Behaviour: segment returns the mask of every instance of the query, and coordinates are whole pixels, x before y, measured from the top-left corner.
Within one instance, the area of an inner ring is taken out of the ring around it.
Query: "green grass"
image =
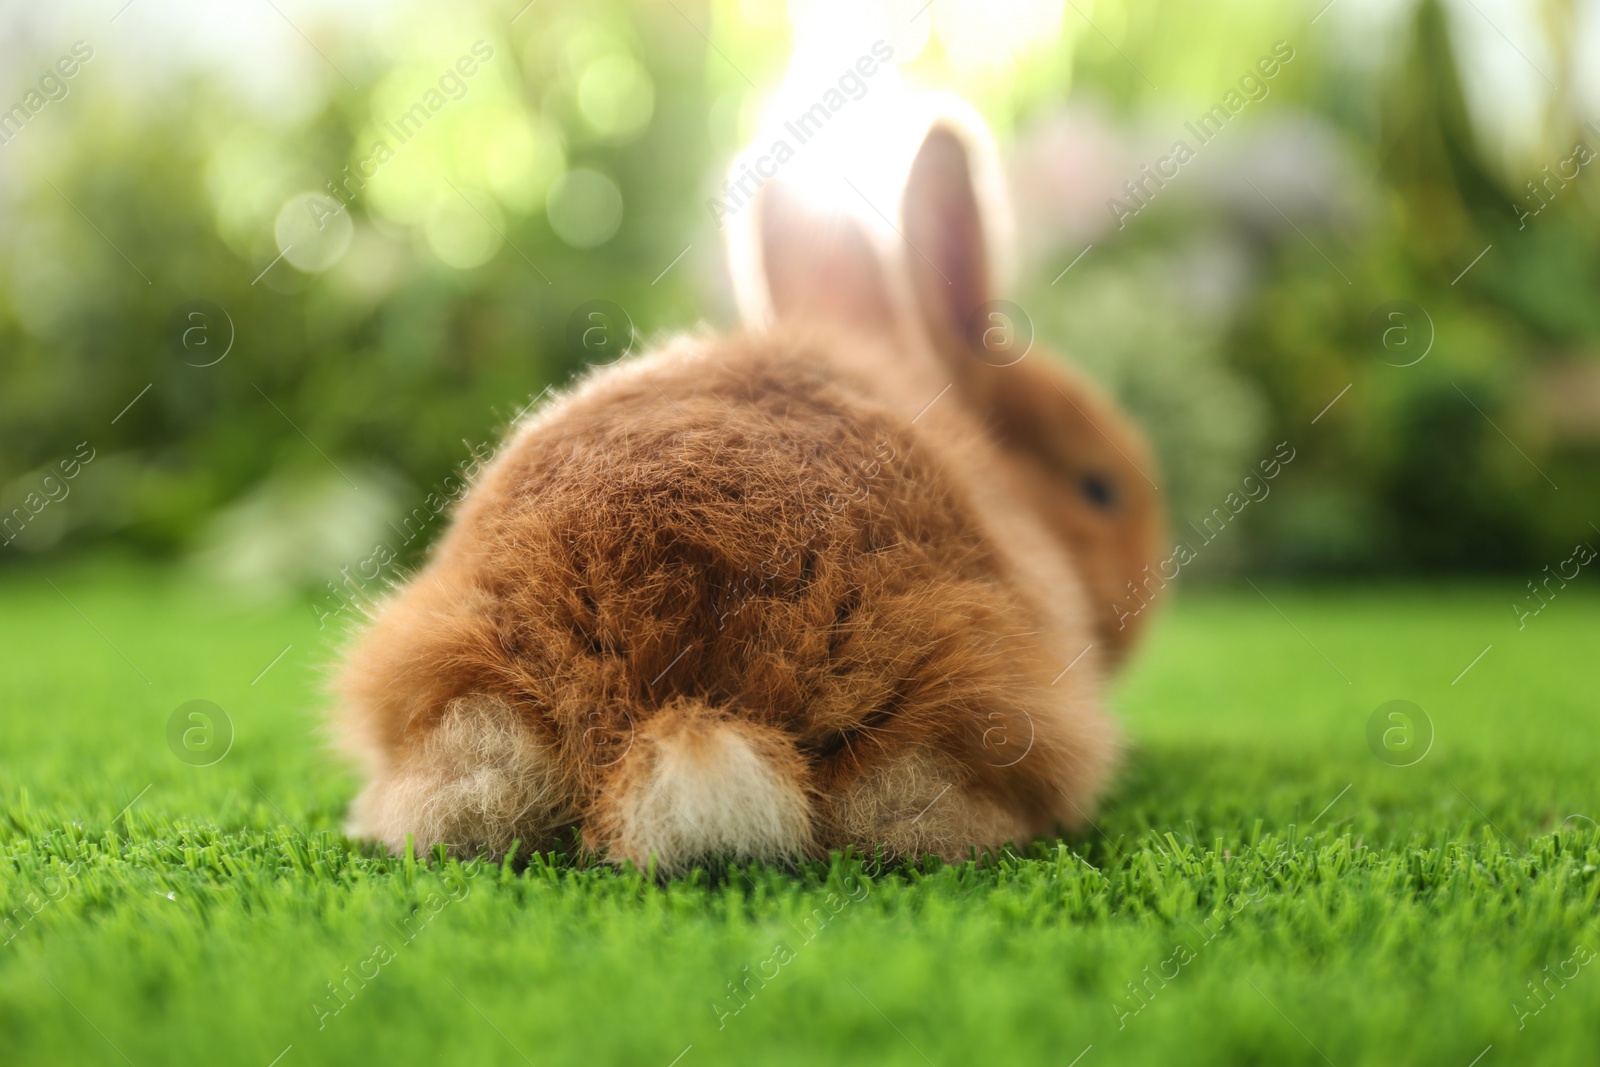
[[[1507,604],[1517,585],[1375,591],[1265,589],[1183,596],[1165,616],[1115,697],[1135,747],[1095,832],[974,863],[887,870],[865,881],[853,859],[791,872],[755,869],[658,885],[635,873],[541,861],[520,872],[492,864],[413,863],[378,857],[338,832],[353,779],[324,753],[318,722],[329,644],[308,607],[254,611],[158,572],[111,564],[0,580],[0,904],[13,924],[0,943],[0,1064],[273,1063],[587,1063],[890,1063],[1217,1064],[1429,1064],[1479,1066],[1600,1061],[1600,938],[1595,921],[1600,874],[1600,750],[1594,672],[1600,604],[1576,583],[1519,633]],[[237,730],[231,751],[213,766],[188,766],[167,747],[167,718],[191,698],[219,703]],[[1414,766],[1388,766],[1367,748],[1368,717],[1397,697],[1420,704],[1437,730],[1431,749]],[[372,976],[340,1005],[327,988],[361,969]],[[739,1011],[727,987],[763,970]]]

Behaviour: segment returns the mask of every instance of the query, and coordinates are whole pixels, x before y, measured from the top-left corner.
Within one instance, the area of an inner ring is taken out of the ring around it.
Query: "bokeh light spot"
[[[610,239],[620,227],[623,214],[623,197],[615,182],[604,174],[588,168],[577,168],[563,175],[552,188],[547,199],[547,213],[551,227],[560,239],[571,246],[582,249],[597,247]]]

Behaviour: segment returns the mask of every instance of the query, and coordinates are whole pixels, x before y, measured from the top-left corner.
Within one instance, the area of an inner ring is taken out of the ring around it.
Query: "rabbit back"
[[[1069,563],[1008,489],[1002,461],[957,403],[915,410],[937,381],[902,372],[865,337],[780,329],[726,339],[686,338],[635,364],[597,376],[523,430],[473,491],[423,574],[385,607],[352,654],[344,686],[346,736],[376,773],[354,810],[357,829],[398,847],[443,842],[462,851],[548,844],[570,827],[594,850],[670,867],[717,854],[776,857],[850,846],[953,855],[1080,821],[1115,759],[1115,735],[1097,702],[1099,664],[1082,589]],[[1067,672],[1061,650],[1088,652]]]

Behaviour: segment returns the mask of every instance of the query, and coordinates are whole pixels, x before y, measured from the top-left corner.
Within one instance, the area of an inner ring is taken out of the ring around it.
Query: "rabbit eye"
[[[1111,510],[1116,506],[1117,496],[1113,482],[1106,476],[1095,472],[1083,476],[1080,482],[1080,488],[1083,494],[1093,505],[1103,510]]]

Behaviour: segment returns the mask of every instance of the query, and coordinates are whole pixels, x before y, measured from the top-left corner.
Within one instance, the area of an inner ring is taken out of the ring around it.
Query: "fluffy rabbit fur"
[[[353,830],[397,850],[443,843],[458,855],[549,847],[576,828],[594,853],[670,871],[720,857],[780,859],[845,848],[951,857],[1085,822],[1116,761],[1117,734],[1101,703],[1106,674],[1126,652],[1145,613],[1120,621],[1117,605],[1154,557],[1162,520],[1144,440],[1103,395],[1038,349],[1009,367],[975,349],[967,319],[992,293],[982,175],[993,172],[984,135],[948,117],[931,122],[908,170],[895,234],[812,209],[774,180],[744,210],[744,334],[681,337],[644,356],[597,372],[521,427],[468,495],[424,568],[385,603],[350,652],[338,686],[341,736],[370,776],[351,813]]]

